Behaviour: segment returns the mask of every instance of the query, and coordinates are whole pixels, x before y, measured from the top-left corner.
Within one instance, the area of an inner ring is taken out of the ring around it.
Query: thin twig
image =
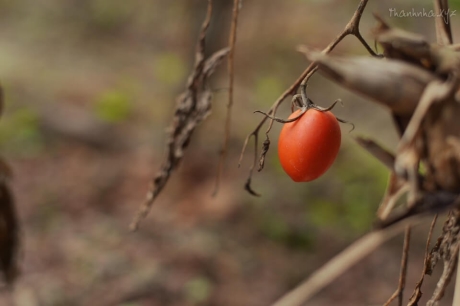
[[[418,305],[418,303],[422,295],[421,288],[423,284],[424,278],[427,273],[430,266],[430,250],[431,240],[434,229],[437,219],[438,215],[435,215],[431,223],[426,244],[425,251],[424,260],[424,264],[421,277],[419,281],[417,282],[416,286],[407,306],[414,306]]]
[[[402,256],[401,263],[400,273],[398,287],[393,294],[383,306],[388,306],[398,297],[398,306],[402,306],[403,299],[403,295],[406,281],[407,269],[409,249],[411,233],[411,227],[407,226],[405,230],[405,234],[404,239]]]
[[[360,145],[375,157],[384,165],[390,170],[394,170],[394,164],[395,158],[394,154],[384,148],[371,139],[359,136],[358,136],[354,138],[356,142]]]
[[[460,305],[460,269],[457,268],[457,274],[456,279],[454,291],[453,306]],[[460,261],[460,251],[457,260],[457,266],[458,268],[458,264]]]
[[[444,296],[446,289],[450,282],[452,276],[455,270],[456,269],[459,251],[459,244],[457,244],[454,250],[452,258],[446,263],[444,265],[443,272],[436,286],[436,288],[431,299],[427,302],[427,306],[435,306],[440,299]]]
[[[229,40],[229,51],[227,64],[229,83],[227,108],[225,124],[225,131],[224,142],[222,146],[216,179],[215,187],[213,193],[214,197],[218,192],[224,168],[227,152],[230,135],[231,127],[231,112],[233,104],[234,80],[234,61],[235,47],[237,34],[237,30],[238,18],[240,7],[240,0],[234,0],[233,5],[232,19]]]
[[[378,56],[369,46],[362,37],[359,31],[359,25],[362,15],[369,0],[361,0],[354,14],[351,19],[340,34],[322,51],[325,55],[329,53],[347,36],[350,35],[356,36],[372,56]],[[289,95],[293,95],[297,90],[302,81],[307,80],[316,72],[318,66],[314,63],[311,63],[294,82],[289,88],[285,90],[266,113],[274,117],[276,114],[277,110],[281,104]],[[248,143],[249,138],[254,137],[257,139],[256,135],[258,135],[261,128],[269,117],[264,117],[255,128],[247,137],[245,141],[240,155],[239,164],[240,165]],[[255,150],[255,162],[251,165],[247,182],[251,181],[253,170],[257,161],[257,150]],[[268,134],[273,126],[274,120],[271,120],[265,134],[268,140]],[[256,147],[258,146],[258,142],[256,140]]]
[[[448,0],[434,0],[434,4],[435,14],[437,16],[435,20],[436,33],[437,39],[438,44],[443,45],[450,45],[453,41],[452,37],[452,33],[450,21],[450,13],[449,9]]]

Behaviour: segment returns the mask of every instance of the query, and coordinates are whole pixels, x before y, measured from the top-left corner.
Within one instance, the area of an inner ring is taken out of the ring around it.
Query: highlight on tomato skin
[[[309,109],[297,120],[293,122],[284,124],[279,137],[278,146],[278,154],[280,162],[285,172],[296,182],[309,182],[319,177],[327,171],[333,163],[339,151],[341,142],[341,133],[339,124],[336,118],[330,111],[322,112],[315,109]],[[293,118],[299,115],[300,109],[290,114],[289,119]]]

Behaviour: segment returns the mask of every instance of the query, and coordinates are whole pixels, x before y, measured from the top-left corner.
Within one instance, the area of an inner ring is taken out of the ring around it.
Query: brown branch
[[[394,170],[394,164],[395,158],[394,154],[390,152],[381,146],[371,139],[359,136],[358,136],[354,138],[356,142],[360,145],[375,157],[384,165],[390,170]]]
[[[444,296],[446,288],[449,284],[453,274],[457,266],[458,260],[459,248],[459,244],[457,244],[453,252],[452,256],[448,262],[444,264],[444,268],[441,276],[436,286],[436,288],[431,299],[427,302],[427,306],[433,306],[438,305],[437,302]]]
[[[386,220],[401,197],[405,193],[409,190],[409,186],[407,182],[399,177],[394,171],[391,171],[387,187],[383,198],[378,208],[377,213],[377,217],[381,220]]]
[[[359,31],[359,26],[362,15],[369,0],[361,0],[351,19],[340,34],[322,51],[325,54],[330,53],[346,36],[351,35],[357,37],[371,55],[376,56],[376,54],[369,46],[362,37]],[[304,79],[308,79],[316,72],[317,68],[316,63],[311,63],[294,82],[289,88],[284,91],[281,95],[274,103],[267,113],[268,115],[275,116],[277,110],[283,101],[290,95],[294,94]],[[247,146],[249,138],[254,136],[256,139],[256,149],[258,146],[257,136],[261,128],[268,118],[264,117],[252,132],[247,137],[243,146],[240,157],[240,165]],[[255,150],[255,156],[254,161],[250,168],[246,185],[250,184],[254,168],[257,162],[257,150]],[[265,133],[268,143],[269,139],[268,135],[275,121],[271,119],[269,125]],[[264,149],[261,158],[263,160],[268,149]],[[261,162],[260,168],[263,168],[263,162]],[[245,189],[252,190],[250,187]]]
[[[224,166],[226,158],[228,145],[230,136],[231,124],[231,112],[233,104],[233,100],[234,72],[234,61],[235,47],[237,34],[237,30],[238,18],[240,7],[240,0],[234,0],[233,3],[232,19],[229,40],[229,52],[228,57],[227,66],[229,81],[228,99],[226,116],[225,125],[225,131],[224,142],[222,146],[216,179],[215,187],[213,193],[214,197],[218,192],[222,176],[224,170]]]
[[[418,303],[422,295],[421,289],[422,283],[423,285],[424,278],[430,268],[430,258],[431,260],[430,252],[430,248],[431,240],[435,224],[436,224],[437,219],[438,215],[435,215],[431,223],[426,244],[424,260],[424,264],[422,274],[420,279],[417,283],[413,293],[411,297],[407,306],[414,306],[418,305]]]
[[[420,196],[421,197],[404,211],[394,214],[383,220],[377,220],[375,224],[375,228],[384,228],[400,221],[406,218],[417,215],[433,215],[447,211],[451,209],[460,205],[460,194],[444,191],[437,191],[433,192],[427,192]]]
[[[457,273],[456,277],[455,286],[454,292],[453,305],[460,305],[460,269],[457,269]],[[460,261],[460,252],[459,255],[457,259],[457,261]]]
[[[448,0],[434,0],[434,5],[436,17],[435,22],[437,40],[438,44],[443,45],[449,45],[453,43],[451,25],[450,20]]]
[[[442,298],[457,265],[458,257],[457,259],[460,242],[459,238],[460,226],[460,209],[458,207],[450,212],[443,226],[442,233],[430,253],[428,264],[427,274],[431,274],[435,266],[441,258],[443,261],[443,271],[439,279],[431,299],[427,304],[431,306],[438,305],[437,302]]]
[[[388,306],[398,297],[398,306],[402,306],[404,289],[405,287],[407,271],[408,257],[410,241],[411,231],[411,227],[407,226],[405,230],[405,234],[404,239],[402,257],[401,262],[400,275],[397,290],[393,294],[383,306]]]

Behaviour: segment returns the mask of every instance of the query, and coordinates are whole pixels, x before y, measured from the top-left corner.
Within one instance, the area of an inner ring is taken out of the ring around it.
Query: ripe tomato
[[[289,123],[285,123],[281,131],[278,144],[278,153],[281,164],[286,173],[296,182],[306,182],[314,180],[326,172],[334,161],[338,153],[341,142],[341,131],[337,119],[330,111],[322,112],[315,109],[309,109],[296,121]],[[293,118],[299,115],[300,109],[290,115],[289,119]]]

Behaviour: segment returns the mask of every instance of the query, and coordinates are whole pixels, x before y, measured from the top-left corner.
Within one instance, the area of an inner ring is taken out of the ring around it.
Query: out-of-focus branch
[[[221,179],[224,169],[231,129],[231,113],[233,104],[234,82],[234,59],[236,39],[237,35],[237,31],[238,17],[241,5],[241,0],[234,0],[233,3],[232,21],[231,26],[229,40],[229,51],[227,65],[228,74],[229,82],[228,99],[226,117],[225,123],[224,142],[222,146],[218,168],[215,187],[213,195],[216,195],[218,191],[220,185]]]

